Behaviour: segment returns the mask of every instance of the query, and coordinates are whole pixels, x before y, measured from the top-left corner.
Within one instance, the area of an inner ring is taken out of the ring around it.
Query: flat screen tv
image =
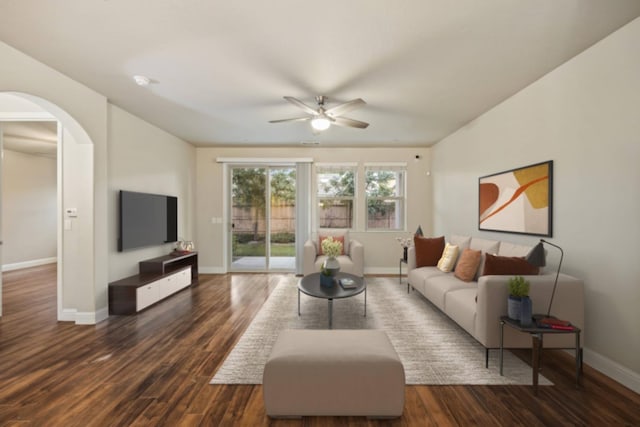
[[[118,251],[124,251],[130,249],[164,244],[177,241],[177,197],[162,195],[125,191],[121,190],[119,194],[119,222]]]

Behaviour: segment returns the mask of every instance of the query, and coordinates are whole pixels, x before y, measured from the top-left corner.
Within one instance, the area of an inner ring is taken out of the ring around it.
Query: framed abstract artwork
[[[548,161],[486,176],[479,178],[479,230],[504,232],[552,237],[552,193],[553,161]]]

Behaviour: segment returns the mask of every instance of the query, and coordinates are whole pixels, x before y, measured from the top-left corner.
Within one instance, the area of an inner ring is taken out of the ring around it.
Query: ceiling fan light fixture
[[[325,117],[316,117],[311,120],[311,124],[312,128],[318,131],[322,131],[326,130],[330,127],[331,123],[329,119]]]
[[[148,86],[151,82],[150,78],[146,76],[142,75],[135,75],[134,74],[133,79],[137,85],[144,87]]]
[[[314,132],[321,132],[326,130],[333,125],[345,127],[364,129],[368,127],[368,123],[352,119],[342,116],[342,114],[364,106],[366,102],[360,98],[349,101],[327,109],[323,108],[326,100],[324,96],[316,96],[317,108],[311,107],[296,98],[289,96],[285,96],[284,99],[304,111],[308,115],[301,117],[277,120],[269,120],[270,123],[309,121]]]

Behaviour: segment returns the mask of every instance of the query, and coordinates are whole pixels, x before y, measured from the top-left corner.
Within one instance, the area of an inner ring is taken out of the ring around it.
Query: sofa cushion
[[[463,288],[454,290],[447,293],[445,297],[445,313],[475,338],[475,325],[477,304],[475,302],[478,290],[476,286],[472,288]]]
[[[459,250],[458,246],[447,243],[440,259],[438,262],[437,267],[440,271],[447,272],[451,272],[453,269],[458,257]]]
[[[471,238],[470,249],[480,250],[482,253],[480,263],[477,270],[475,278],[476,279],[482,274],[484,270],[485,256],[483,256],[487,253],[494,254],[498,253],[501,241],[498,241],[476,238]]]
[[[499,251],[500,242],[498,241],[476,238],[472,238],[470,242],[469,247],[471,249],[477,250],[481,250],[482,252],[495,254]]]
[[[458,289],[473,288],[477,288],[476,283],[474,282],[465,282],[455,277],[451,274],[443,273],[440,275],[431,277],[425,281],[424,292],[423,291],[424,296],[441,310],[445,313],[445,302],[447,294]]]
[[[417,236],[414,236],[414,242],[416,257],[416,267],[431,266],[437,266],[439,260],[445,247],[445,243],[444,236],[433,238],[428,238]]]
[[[480,263],[481,255],[481,251],[477,250],[469,249],[465,249],[460,256],[458,262],[456,266],[454,275],[462,281],[469,282],[473,280],[477,271],[478,267]]]
[[[454,263],[452,271],[454,270],[457,263],[459,259],[459,257],[463,250],[469,248],[470,243],[472,238],[469,236],[451,235],[449,242],[453,245],[458,246],[458,259]]]
[[[469,248],[470,243],[471,241],[471,237],[467,236],[452,235],[449,240],[450,243],[459,247],[459,252],[461,252],[465,249]]]
[[[534,266],[521,257],[509,257],[486,254],[483,275],[537,275],[539,271],[538,267]]]
[[[436,276],[447,275],[435,267],[421,267],[410,270],[408,274],[408,283],[415,289],[424,294],[425,282]]]
[[[497,255],[501,256],[516,257],[525,257],[529,253],[532,248],[529,246],[520,245],[507,242],[501,242],[498,250]]]

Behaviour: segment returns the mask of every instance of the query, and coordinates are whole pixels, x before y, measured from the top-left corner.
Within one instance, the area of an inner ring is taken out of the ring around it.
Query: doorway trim
[[[58,132],[62,134],[62,139],[58,139],[58,166],[59,189],[61,196],[61,203],[57,214],[59,231],[58,250],[58,269],[57,273],[58,289],[58,304],[57,321],[70,321],[76,324],[95,324],[108,318],[108,307],[97,307],[95,252],[102,252],[102,248],[96,248],[95,216],[96,190],[94,171],[96,166],[94,155],[89,159],[91,172],[88,167],[86,171],[92,175],[85,176],[91,183],[91,192],[89,196],[92,202],[82,225],[88,225],[92,233],[84,235],[83,246],[91,246],[90,252],[93,256],[92,262],[82,273],[86,276],[90,276],[89,280],[80,281],[72,277],[65,279],[64,265],[71,260],[65,259],[64,252],[65,246],[64,242],[63,217],[65,185],[62,179],[64,165],[63,146],[67,136],[77,144],[86,144],[92,146],[91,151],[95,150],[96,145],[81,123],[60,106],[46,98],[25,92],[12,90],[0,90],[0,96],[7,95],[28,101],[36,106],[39,111],[33,112],[23,112],[18,108],[14,111],[8,111],[0,115],[0,119],[14,121],[25,120],[36,121],[46,119],[58,121]],[[70,254],[72,258],[76,255]]]

